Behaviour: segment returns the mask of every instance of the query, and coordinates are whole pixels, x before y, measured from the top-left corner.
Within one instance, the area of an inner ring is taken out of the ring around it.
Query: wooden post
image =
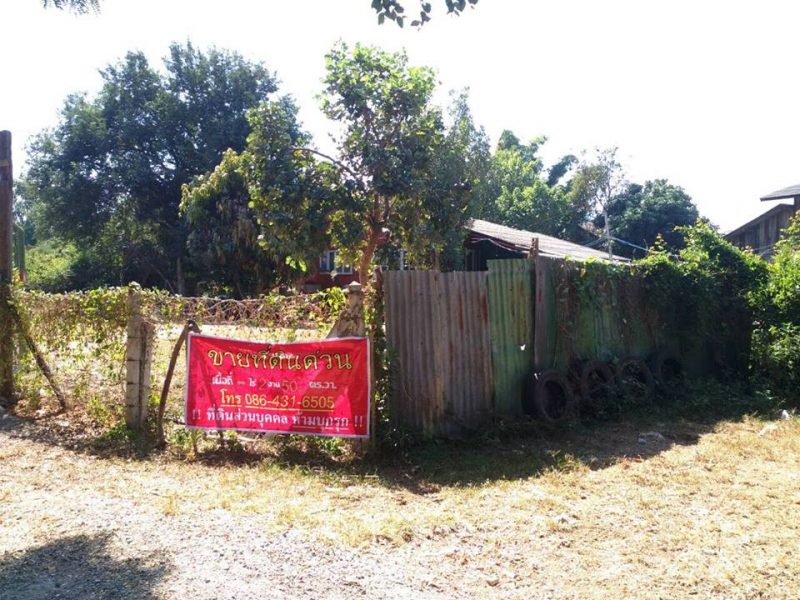
[[[133,283],[129,288],[127,303],[128,314],[126,352],[126,424],[133,429],[141,429],[146,421],[149,401],[150,379],[150,372],[154,330],[151,324],[147,323],[142,316],[140,288],[138,284]]]
[[[14,348],[14,329],[12,315],[10,308],[13,267],[13,182],[11,145],[12,139],[10,131],[0,131],[0,404],[10,406],[14,400],[13,370]]]

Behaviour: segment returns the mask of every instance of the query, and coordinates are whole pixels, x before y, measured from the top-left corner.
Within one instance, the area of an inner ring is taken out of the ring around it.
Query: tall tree
[[[335,246],[344,262],[357,265],[360,276],[366,281],[378,245],[389,238],[401,245],[419,249],[423,231],[432,235],[423,242],[434,249],[442,246],[442,232],[431,225],[437,219],[449,224],[465,217],[468,189],[477,177],[482,134],[473,125],[462,100],[456,99],[452,126],[446,136],[441,111],[430,101],[435,88],[435,75],[429,68],[409,66],[406,53],[392,53],[358,45],[352,49],[340,42],[326,57],[327,74],[321,100],[323,113],[340,125],[335,158],[310,147],[310,138],[297,127],[296,109],[289,99],[265,104],[251,115],[252,132],[246,149],[229,166],[244,173],[254,212],[261,225],[265,247],[269,249],[276,239],[290,262],[302,266],[309,263],[327,243]],[[185,188],[184,203],[192,203],[206,181],[200,180],[197,185]],[[461,150],[470,155],[453,159]]]
[[[219,258],[229,255],[227,274],[242,279],[253,264],[266,260],[273,265],[281,278],[289,279],[292,273],[313,268],[313,259],[330,246],[329,217],[336,209],[346,213],[350,207],[352,193],[340,179],[338,168],[328,161],[317,160],[316,155],[307,148],[311,138],[299,125],[296,105],[289,97],[264,103],[249,113],[248,118],[252,131],[248,137],[246,149],[239,153],[231,150],[225,153],[222,161],[211,173],[197,177],[192,183],[183,187],[182,211],[186,216],[194,232],[193,237],[200,236],[210,243],[209,250]],[[259,230],[255,239],[249,234],[233,238],[218,234],[218,227],[235,213],[245,231],[251,232],[253,223]]]
[[[408,233],[402,244],[413,265],[446,270],[459,269],[463,264],[463,227],[470,218],[483,212],[482,202],[486,199],[485,187],[491,163],[491,152],[488,137],[484,129],[475,124],[468,102],[468,89],[452,93],[443,137],[434,154],[425,184],[424,201],[428,218],[418,220],[418,214],[410,214],[412,221],[405,229]]]
[[[612,222],[609,211],[613,201],[625,188],[627,184],[623,169],[616,156],[617,147],[601,150],[596,150],[594,158],[590,160],[584,159],[578,166],[570,184],[570,198],[572,203],[577,206],[588,206],[594,211],[595,215],[602,215],[604,227],[604,236],[609,257],[611,258],[613,250]]]
[[[409,66],[406,53],[390,53],[374,48],[357,45],[352,51],[344,44],[337,44],[326,57],[325,88],[321,97],[322,111],[331,119],[343,125],[336,140],[340,170],[350,191],[351,204],[347,209],[334,211],[330,217],[332,239],[344,250],[344,258],[357,262],[362,281],[366,280],[373,256],[386,228],[404,243],[412,236],[414,225],[431,217],[430,205],[426,201],[428,175],[437,149],[442,143],[443,122],[441,112],[431,101],[436,84],[435,74],[430,68]]]
[[[76,94],[67,98],[57,126],[38,135],[31,144],[30,166],[23,189],[30,198],[31,213],[39,229],[77,243],[83,249],[93,248],[102,256],[102,244],[113,243],[113,252],[122,252],[122,272],[102,276],[115,282],[136,279],[144,283],[163,285],[183,292],[187,269],[187,227],[178,214],[182,185],[217,165],[226,149],[242,150],[250,128],[245,114],[276,90],[275,78],[262,65],[248,62],[238,54],[214,49],[204,53],[190,45],[172,45],[161,73],[151,67],[143,53],[129,53],[123,61],[102,71],[104,85],[96,98]]]
[[[487,186],[483,192],[491,197],[481,204],[482,216],[508,226],[575,240],[582,239],[584,235],[581,227],[587,216],[587,208],[584,203],[574,203],[568,193],[568,186],[561,183],[575,159],[571,156],[564,157],[547,171],[539,155],[539,150],[546,141],[546,137],[538,137],[524,145],[512,131],[505,130],[501,135],[493,157]]]
[[[665,178],[645,182],[643,186],[635,183],[629,183],[623,191],[612,199],[608,211],[613,227],[613,236],[644,248],[652,247],[659,236],[663,238],[667,246],[674,251],[683,247],[684,235],[676,228],[695,224],[699,216],[697,208],[690,197],[681,187],[671,184]],[[646,251],[622,244],[617,247],[617,252],[630,257],[643,256]],[[605,226],[603,215],[598,215],[594,224],[600,227]]]

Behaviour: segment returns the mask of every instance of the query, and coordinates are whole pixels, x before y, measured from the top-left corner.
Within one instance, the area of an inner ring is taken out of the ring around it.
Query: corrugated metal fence
[[[606,361],[629,356],[645,359],[666,343],[662,319],[647,300],[643,282],[638,277],[627,275],[614,278],[606,277],[589,278],[585,264],[540,256],[535,261],[535,357],[534,366],[537,371],[553,368],[566,371],[582,360],[598,359]]]
[[[471,272],[393,271],[384,274],[386,333],[395,381],[391,414],[399,425],[430,435],[447,435],[475,425],[488,417],[492,409],[492,374],[486,272]]]
[[[491,344],[494,381],[494,407],[496,412],[507,415],[518,415],[522,413],[521,397],[523,380],[533,364],[534,339],[533,276],[533,263],[526,259],[488,260],[488,286]]]
[[[628,356],[645,358],[672,342],[666,334],[663,321],[648,300],[642,280],[631,274],[585,276],[590,265],[539,256],[534,262],[526,259],[488,261],[488,272],[457,272],[405,271],[384,273],[387,341],[393,367],[394,385],[391,414],[399,425],[429,435],[449,435],[474,426],[491,415],[514,416],[522,413],[522,386],[528,372],[555,368],[566,372],[582,360],[599,359],[607,361]]]

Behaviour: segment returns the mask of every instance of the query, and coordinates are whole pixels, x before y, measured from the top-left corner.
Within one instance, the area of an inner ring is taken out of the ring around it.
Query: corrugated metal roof
[[[470,233],[468,241],[475,242],[483,240],[488,240],[506,249],[525,255],[531,250],[532,241],[535,237],[538,241],[539,255],[557,258],[569,258],[577,260],[598,259],[608,259],[608,253],[539,233],[515,229],[483,220],[474,219],[465,226]],[[627,258],[614,255],[613,260],[617,262],[628,262]]]
[[[790,186],[776,191],[761,197],[761,201],[765,201],[783,199],[792,198],[800,196],[800,184]]]

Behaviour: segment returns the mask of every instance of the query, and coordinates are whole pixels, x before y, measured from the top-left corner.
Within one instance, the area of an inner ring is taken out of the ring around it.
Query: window
[[[335,258],[336,250],[328,250],[322,254],[319,260],[319,271],[322,273],[328,273],[334,270]]]
[[[333,273],[336,275],[349,275],[353,273],[353,269],[351,265],[342,265],[337,262],[335,250],[328,250],[319,258],[319,273]]]
[[[407,259],[407,255],[405,250],[401,248],[399,252],[399,270],[411,270],[410,266]]]

